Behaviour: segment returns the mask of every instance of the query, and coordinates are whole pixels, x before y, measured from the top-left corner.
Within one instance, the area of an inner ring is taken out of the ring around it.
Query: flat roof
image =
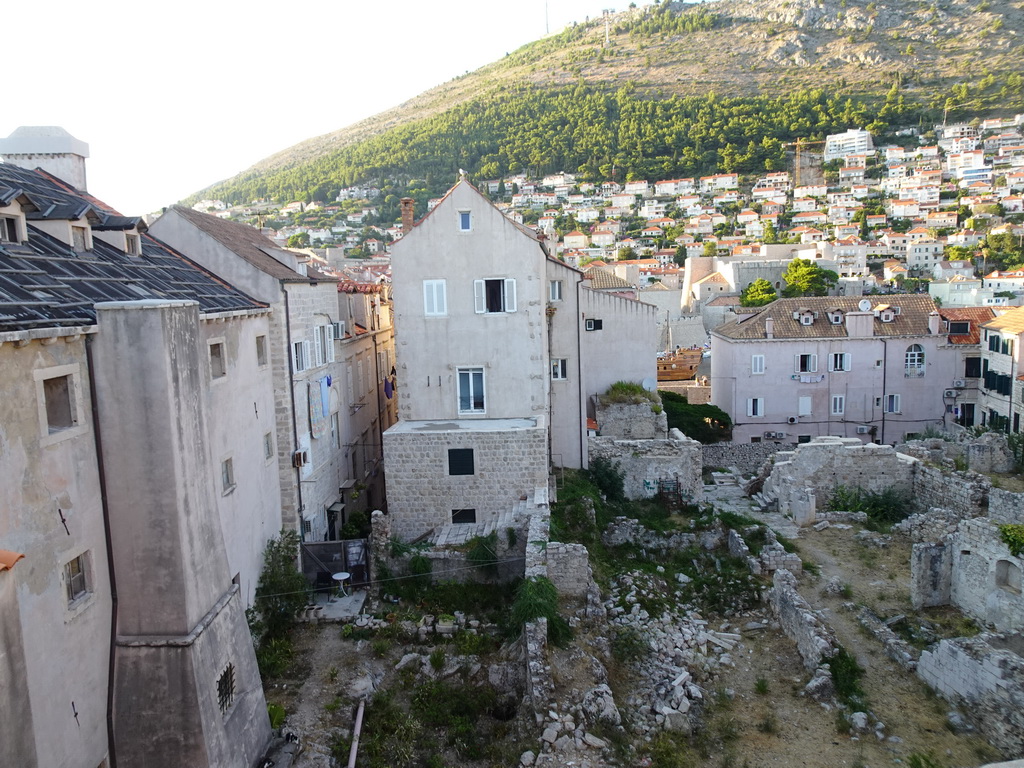
[[[388,428],[387,432],[396,433],[443,432],[493,432],[531,429],[539,427],[538,418],[528,418],[500,419],[470,419],[400,421]]]

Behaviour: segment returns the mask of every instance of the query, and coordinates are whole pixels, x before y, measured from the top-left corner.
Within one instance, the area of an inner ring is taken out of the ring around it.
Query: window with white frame
[[[314,330],[314,347],[315,365],[320,366],[334,361],[334,331],[333,324],[317,326]]]
[[[811,396],[798,396],[798,416],[808,416],[812,415],[812,404],[813,400]]]
[[[447,316],[446,288],[446,280],[442,279],[423,280],[424,306],[424,315],[430,317]]]
[[[795,357],[795,371],[799,373],[812,373],[817,371],[817,354],[801,354],[796,356]]]
[[[920,372],[924,370],[925,358],[924,348],[918,344],[912,344],[907,349],[905,355],[905,367],[908,372]]]
[[[462,232],[468,232],[472,230],[472,219],[470,211],[459,211],[459,230]]]
[[[88,553],[82,553],[69,561],[64,567],[64,572],[67,600],[69,605],[87,596],[90,591],[88,563]]]
[[[765,374],[765,357],[763,354],[751,355],[751,374]]]
[[[474,289],[475,309],[476,313],[512,313],[516,311],[516,279],[486,279],[474,281]]]
[[[79,252],[91,250],[91,245],[88,227],[72,226],[72,246],[74,250]]]
[[[21,240],[19,232],[19,222],[16,217],[0,216],[0,242],[17,243]]]
[[[458,382],[458,409],[460,413],[483,413],[485,409],[484,386],[484,371],[482,367],[473,367],[471,368],[459,368],[457,372]]]
[[[845,372],[851,370],[851,357],[849,353],[834,353],[829,356],[829,370],[835,372]]]
[[[293,368],[296,373],[304,371],[312,367],[311,350],[311,346],[309,341],[299,341],[293,343]]]
[[[567,380],[567,359],[551,359],[551,378],[554,380]]]
[[[901,413],[901,396],[898,394],[891,394],[886,396],[885,401],[885,412],[890,413]]]
[[[560,280],[553,280],[549,282],[549,300],[553,302],[561,301],[563,297],[563,282]]]
[[[845,395],[833,395],[831,398],[831,415],[845,415]]]
[[[126,237],[126,251],[128,254],[137,256],[140,255],[140,240],[138,235],[127,234]]]
[[[747,401],[747,416],[752,417],[763,417],[765,407],[764,402],[764,398],[749,398]]]

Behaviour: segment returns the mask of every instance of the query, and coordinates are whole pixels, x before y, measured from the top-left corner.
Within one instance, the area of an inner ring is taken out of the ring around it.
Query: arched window
[[[922,345],[914,344],[908,347],[905,356],[905,366],[908,373],[923,372],[925,363],[925,355]]]
[[[1014,563],[1007,560],[999,560],[996,566],[996,583],[998,587],[1015,594],[1021,594],[1021,569]]]

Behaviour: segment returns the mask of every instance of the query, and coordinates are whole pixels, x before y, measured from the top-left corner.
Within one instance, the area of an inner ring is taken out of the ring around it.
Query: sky
[[[625,10],[629,0],[522,0],[509,4],[467,0],[432,0],[268,2],[264,0],[101,0],[91,3],[51,0],[45,3],[5,3],[3,49],[9,78],[20,78],[20,91],[9,90],[0,113],[0,138],[23,125],[58,125],[89,145],[88,191],[126,215],[142,215],[173,203],[302,140],[343,128],[394,106],[434,86],[491,62],[524,44],[608,9]]]

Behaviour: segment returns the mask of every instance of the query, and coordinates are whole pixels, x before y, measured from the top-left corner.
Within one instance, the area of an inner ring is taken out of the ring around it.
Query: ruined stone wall
[[[777,570],[773,577],[773,586],[768,593],[769,604],[773,613],[778,619],[784,633],[795,642],[806,669],[814,670],[824,663],[836,653],[837,645],[833,632],[813,611],[796,589],[796,577],[787,570]]]
[[[541,718],[554,704],[554,686],[550,667],[547,663],[547,618],[541,617],[535,621],[526,624],[520,639],[523,647],[526,667],[526,694],[537,717]]]
[[[592,580],[592,574],[589,564],[588,550],[584,545],[554,542],[550,542],[547,547],[547,567],[548,577],[562,595],[579,598],[586,597]]]
[[[919,512],[934,507],[941,507],[954,512],[962,518],[970,518],[984,514],[988,503],[988,492],[991,484],[985,476],[972,472],[951,472],[938,466],[917,462],[914,467],[912,491]]]
[[[709,467],[735,467],[745,474],[755,474],[768,458],[774,456],[777,452],[793,447],[773,442],[762,442],[760,443],[721,443],[702,445],[703,465]]]
[[[918,666],[918,673],[925,682],[946,699],[960,705],[988,741],[1007,756],[1024,754],[1024,657],[1024,642],[1020,636],[982,634],[976,637],[945,640],[922,653]]]
[[[953,534],[959,527],[962,520],[967,519],[962,511],[934,507],[925,512],[913,514],[893,526],[892,531],[904,534],[913,542],[938,542]]]
[[[627,499],[639,499],[650,498],[657,494],[659,480],[676,480],[681,490],[691,501],[700,502],[703,498],[702,463],[701,443],[684,436],[674,428],[667,440],[621,440],[605,437],[589,437],[589,455],[591,460],[600,457],[619,464],[624,476],[624,491]]]
[[[1016,493],[994,488],[989,490],[989,516],[995,524],[1024,524],[1024,493]]]
[[[1006,544],[1001,541],[997,525],[987,518],[976,518],[963,522],[951,541],[952,557],[952,569],[950,601],[967,614],[985,623],[995,626],[998,631],[1019,631],[1024,629],[1024,596],[1021,592],[1021,574],[1024,569],[1024,559],[1012,556]]]
[[[926,607],[948,605],[950,601],[952,570],[951,547],[946,543],[931,544],[927,543],[917,543],[913,545],[911,560],[911,601],[914,609],[919,610]]]
[[[593,398],[596,419],[600,434],[605,437],[637,440],[666,439],[669,433],[666,413],[660,406],[650,402],[644,402],[635,404],[602,402],[602,397]]]

